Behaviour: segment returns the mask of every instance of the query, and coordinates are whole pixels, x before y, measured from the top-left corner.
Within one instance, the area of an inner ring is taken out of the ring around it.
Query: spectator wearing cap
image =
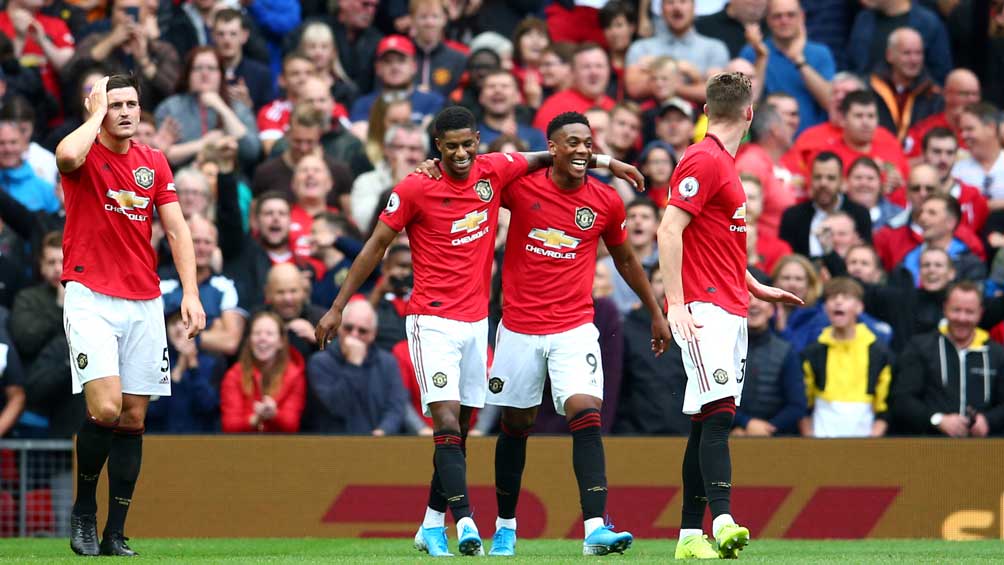
[[[710,71],[725,67],[729,60],[728,47],[721,41],[698,33],[694,27],[695,11],[694,0],[663,0],[662,5],[662,15],[669,31],[666,35],[660,35],[636,41],[628,51],[626,63],[629,68],[636,65],[647,66],[647,57],[653,56],[668,55],[695,68],[702,77],[707,75]],[[705,88],[703,81],[696,81],[692,84],[681,85],[679,94],[688,99],[703,101]]]
[[[917,31],[925,39],[924,58],[926,69],[938,84],[943,82],[952,66],[952,54],[950,50],[948,34],[944,24],[936,13],[915,0],[884,0],[880,2],[874,2],[872,7],[861,10],[855,20],[846,47],[848,62],[848,70],[863,76],[872,73],[882,63],[887,48],[889,35],[895,30],[901,27],[908,27]]]
[[[737,407],[734,425],[736,435],[751,436],[771,436],[798,433],[798,422],[806,415],[807,403],[799,357],[790,343],[775,333],[770,325],[776,305],[751,296],[748,315],[748,348],[744,376],[744,393],[741,407]],[[753,276],[763,284],[770,284],[770,279],[766,274],[756,269],[751,269]]]
[[[503,70],[502,59],[496,50],[486,47],[473,49],[467,61],[467,71],[459,86],[450,96],[450,100],[471,110],[476,119],[480,119],[481,108],[479,100],[484,80],[490,73],[499,70]]]
[[[770,37],[763,40],[768,52],[764,84],[764,94],[769,94],[777,92],[788,93],[797,100],[800,113],[799,128],[797,133],[826,120],[826,107],[829,102],[831,91],[829,82],[834,76],[836,69],[833,57],[826,45],[808,40],[805,24],[805,15],[798,0],[771,0],[767,12],[767,24],[770,30]],[[751,62],[756,61],[756,51],[752,45],[743,48],[739,56]]]
[[[961,132],[963,139],[970,149],[970,157],[957,161],[952,171],[953,176],[966,183],[981,189],[988,202],[991,212],[1004,209],[1004,151],[999,137],[1000,113],[998,109],[988,103],[979,103],[968,106],[963,110],[960,120]]]
[[[916,30],[905,27],[896,30],[889,35],[884,64],[878,66],[870,78],[870,85],[879,100],[879,125],[893,132],[901,142],[905,141],[909,129],[915,124],[941,111],[944,107],[944,100],[941,94],[941,89],[924,69],[924,40]]]
[[[615,102],[606,93],[610,75],[609,59],[605,50],[596,43],[585,43],[577,48],[572,60],[573,86],[568,89],[554,94],[544,101],[534,118],[533,126],[541,131],[546,131],[548,123],[555,117],[564,112],[584,112],[590,108],[599,107],[608,111],[613,108]]]
[[[357,99],[352,106],[349,117],[353,123],[368,122],[370,110],[377,97],[396,92],[403,92],[410,98],[412,105],[412,118],[416,123],[432,116],[442,108],[445,99],[437,92],[425,92],[415,89],[414,85],[416,76],[415,47],[409,39],[401,35],[391,35],[382,39],[377,47],[375,70],[379,85],[375,90]]]
[[[736,155],[735,165],[738,172],[753,174],[762,186],[763,210],[757,225],[760,237],[769,236],[777,236],[782,213],[796,202],[796,195],[791,173],[779,163],[780,157],[786,152],[793,142],[795,129],[790,122],[782,117],[775,104],[791,103],[798,104],[792,97],[779,94],[768,98],[766,103],[758,106],[750,131],[751,141],[741,145]]]
[[[531,109],[519,107],[519,92],[516,78],[510,73],[501,69],[497,69],[490,72],[483,80],[478,99],[482,110],[478,127],[482,146],[486,147],[502,134],[513,134],[526,143],[530,151],[547,151],[547,143],[541,131],[529,125],[529,119],[532,115]]]
[[[695,126],[693,105],[679,97],[674,97],[662,103],[656,118],[656,134],[658,139],[672,146],[675,155],[681,155],[693,141]]]
[[[729,0],[722,9],[715,13],[701,16],[696,19],[695,27],[700,34],[722,40],[728,49],[730,58],[736,58],[747,42],[747,29],[751,26],[761,27],[763,21],[768,2],[764,0]]]
[[[466,55],[444,43],[447,20],[447,8],[445,0],[411,0],[410,5],[410,12],[412,23],[412,34],[416,50],[416,62],[418,69],[415,79],[416,87],[421,91],[434,91],[445,97],[457,86],[466,66]]]

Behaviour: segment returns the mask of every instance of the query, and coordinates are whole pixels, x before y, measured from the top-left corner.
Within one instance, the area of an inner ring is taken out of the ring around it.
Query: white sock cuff
[[[594,531],[600,527],[604,525],[604,518],[592,518],[584,521],[584,537],[588,537]]]
[[[515,518],[505,519],[497,516],[496,523],[496,531],[502,528],[507,528],[511,529],[515,531],[517,526],[516,525],[517,523]]]
[[[445,512],[439,512],[431,508],[427,507],[423,521],[423,528],[444,527],[445,525]]]
[[[733,517],[729,514],[722,514],[713,519],[713,532],[716,538],[717,538],[718,533],[722,526],[730,524],[735,524]]]
[[[682,541],[691,536],[695,535],[702,536],[704,531],[700,529],[681,529],[679,533],[679,541],[683,542]]]

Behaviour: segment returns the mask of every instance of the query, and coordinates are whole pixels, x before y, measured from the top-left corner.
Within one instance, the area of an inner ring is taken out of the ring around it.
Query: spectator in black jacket
[[[40,283],[22,290],[16,296],[10,319],[10,329],[13,334],[15,344],[26,365],[30,365],[43,348],[53,339],[63,335],[63,313],[62,309],[64,289],[60,281],[63,267],[62,232],[51,232],[44,237],[39,252],[39,267]]]
[[[959,282],[949,290],[944,309],[947,324],[938,331],[915,336],[897,362],[889,408],[900,431],[917,434],[940,434],[954,437],[999,435],[1004,429],[1004,347],[990,339],[987,332],[976,327],[983,312],[980,288],[971,282]]]
[[[187,433],[211,433],[220,431],[220,404],[219,383],[226,367],[222,358],[199,351],[195,341],[187,338],[187,331],[178,311],[167,319],[166,326],[169,348],[171,396],[151,398],[145,422],[147,432],[180,434]]]
[[[370,303],[374,305],[378,322],[378,329],[374,346],[390,352],[396,344],[406,339],[405,312],[414,282],[413,276],[411,248],[405,244],[395,244],[389,248],[383,264],[383,275],[370,295]]]
[[[806,415],[807,407],[805,388],[799,357],[790,343],[779,336],[769,327],[775,305],[751,296],[747,318],[748,332],[748,351],[745,365],[742,403],[736,410],[734,434],[750,436],[773,436],[779,434],[798,434],[798,421]],[[772,284],[768,276],[756,269],[750,270],[761,284]]]
[[[224,77],[227,83],[229,95],[233,99],[242,101],[256,113],[266,104],[275,98],[275,89],[269,66],[259,61],[245,57],[243,51],[250,38],[250,27],[246,17],[240,11],[228,8],[218,10],[213,17],[211,33],[213,42],[220,54],[224,67]]]
[[[0,308],[0,386],[2,390],[0,397],[0,437],[7,435],[17,422],[25,406],[25,393],[23,385],[24,377],[18,353],[6,331],[8,314],[6,309]]]
[[[871,241],[871,221],[869,211],[843,195],[843,162],[837,154],[829,151],[823,151],[816,156],[812,164],[810,192],[811,200],[791,207],[783,213],[779,230],[780,237],[788,243],[794,252],[812,258],[823,256],[825,252],[818,238],[817,229],[828,216],[839,210],[845,212],[853,218],[856,230],[862,241]]]

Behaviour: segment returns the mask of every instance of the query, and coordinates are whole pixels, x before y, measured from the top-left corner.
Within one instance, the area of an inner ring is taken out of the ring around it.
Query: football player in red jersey
[[[625,205],[615,190],[585,173],[592,154],[592,133],[585,115],[571,111],[556,116],[548,125],[548,147],[555,160],[553,166],[518,179],[502,195],[502,205],[512,212],[503,265],[503,314],[496,338],[495,356],[489,381],[489,403],[503,406],[501,428],[495,451],[496,489],[499,510],[491,555],[515,555],[516,533],[515,513],[526,454],[527,437],[535,421],[546,378],[550,378],[552,398],[557,413],[565,415],[573,437],[573,466],[578,485],[584,521],[584,555],[603,555],[626,550],[634,540],[629,532],[615,532],[604,523],[607,489],[600,415],[603,400],[604,378],[591,292],[599,243],[603,240],[618,270],[652,315],[652,348],[658,356],[671,339],[666,320],[637,257],[626,242]]]
[[[402,229],[407,231],[412,246],[414,287],[406,312],[407,334],[411,356],[426,412],[433,420],[435,452],[429,507],[415,541],[416,547],[433,555],[448,555],[444,515],[448,506],[456,522],[461,553],[469,555],[483,553],[480,536],[472,519],[466,485],[466,464],[463,447],[472,409],[483,407],[487,391],[487,319],[493,246],[501,193],[514,179],[551,163],[549,152],[476,155],[479,139],[473,115],[464,107],[454,106],[442,110],[434,120],[435,142],[443,157],[441,163],[444,174],[438,179],[423,175],[410,175],[395,187],[370,239],[351,267],[335,301],[316,327],[317,343],[322,346],[348,330],[341,326],[341,315],[346,303],[381,261],[386,249]],[[617,174],[642,182],[636,168],[614,160],[610,165]]]
[[[170,396],[170,373],[163,309],[151,237],[154,205],[158,211],[184,291],[180,312],[191,340],[205,327],[205,315],[199,299],[193,243],[175,191],[171,170],[163,153],[133,140],[140,117],[138,85],[134,76],[116,75],[98,80],[85,102],[90,115],[87,121],[61,141],[55,152],[65,194],[66,220],[63,243],[64,325],[70,352],[74,392],[86,395],[87,416],[76,439],[77,496],[71,516],[71,549],[81,555],[136,555],[125,542],[124,524],[141,464],[143,424],[151,395]],[[99,545],[96,524],[96,483],[107,458],[109,481],[108,519]]]
[[[746,197],[735,167],[735,154],[753,119],[752,90],[749,78],[739,73],[721,73],[708,80],[705,110],[709,120],[706,139],[689,147],[671,179],[671,196],[658,232],[660,260],[668,306],[668,320],[674,337],[682,347],[687,380],[683,412],[693,417],[683,467],[684,495],[680,536],[676,558],[736,558],[749,539],[749,530],[736,524],[730,514],[731,467],[728,438],[745,375],[747,340],[746,318],[750,292],[763,300],[802,303],[796,296],[779,289],[762,285],[747,272],[746,223]],[[711,508],[717,551],[701,530],[706,506]]]

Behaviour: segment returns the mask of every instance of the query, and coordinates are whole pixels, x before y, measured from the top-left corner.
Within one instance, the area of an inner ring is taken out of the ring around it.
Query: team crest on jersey
[[[76,358],[76,362],[79,370],[83,370],[87,367],[88,363],[88,356],[84,353],[79,353]]]
[[[493,194],[493,190],[489,180],[487,179],[480,179],[473,187],[475,192],[480,199],[485,202],[491,201]]]
[[[723,385],[727,383],[728,379],[728,375],[726,371],[722,369],[716,369],[713,374],[713,377],[716,383]]]
[[[501,378],[497,377],[492,377],[489,381],[488,386],[489,390],[494,394],[498,394],[502,391],[504,386],[504,382]]]
[[[575,210],[575,222],[578,227],[583,230],[588,230],[595,224],[596,214],[590,207],[582,207]]]
[[[447,382],[447,376],[441,372],[436,372],[432,377],[432,383],[438,388],[442,388],[446,386]]]
[[[699,190],[699,183],[696,178],[692,176],[688,176],[681,181],[678,188],[680,195],[685,198],[691,198],[697,194]]]
[[[136,183],[140,188],[149,189],[154,185],[154,171],[147,167],[139,167],[133,171],[134,179]]]

